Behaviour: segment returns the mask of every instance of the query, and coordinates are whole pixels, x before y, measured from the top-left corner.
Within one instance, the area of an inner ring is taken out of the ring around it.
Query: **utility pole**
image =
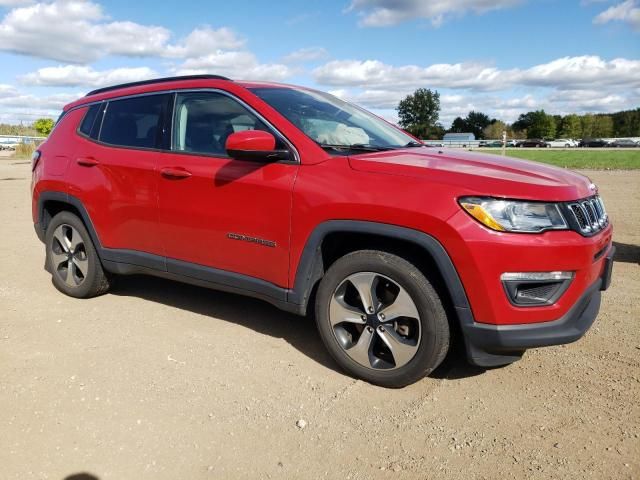
[[[502,156],[505,156],[506,154],[506,146],[507,132],[505,131],[503,131],[502,136]]]

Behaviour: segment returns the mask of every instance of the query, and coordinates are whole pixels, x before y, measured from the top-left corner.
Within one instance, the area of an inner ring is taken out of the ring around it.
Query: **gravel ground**
[[[604,296],[600,318],[585,338],[575,344],[529,351],[520,362],[504,368],[482,371],[452,357],[431,377],[399,391],[378,388],[340,373],[325,352],[312,322],[281,312],[262,302],[152,278],[124,277],[112,293],[92,300],[74,300],[56,292],[43,268],[44,251],[30,224],[29,162],[1,159],[0,164],[0,394],[0,476],[4,479],[60,479],[86,471],[99,479],[388,478],[443,478],[463,479],[504,478],[623,479],[640,477],[640,207],[640,172],[594,171],[587,174],[600,186],[616,228],[617,257],[612,287]]]

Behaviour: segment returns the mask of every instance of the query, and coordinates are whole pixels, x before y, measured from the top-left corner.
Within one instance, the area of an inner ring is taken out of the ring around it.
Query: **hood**
[[[466,195],[490,196],[519,199],[551,201],[570,201],[590,196],[596,193],[587,177],[572,171],[540,163],[495,155],[451,149],[427,148],[410,148],[398,150],[370,153],[349,157],[351,168],[358,171],[423,178],[426,182],[448,184],[463,188]]]

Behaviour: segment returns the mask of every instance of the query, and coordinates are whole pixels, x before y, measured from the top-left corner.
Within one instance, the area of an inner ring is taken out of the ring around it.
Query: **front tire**
[[[47,270],[51,272],[53,285],[63,293],[69,296],[77,298],[90,298],[106,293],[110,286],[110,278],[103,268],[89,234],[82,221],[73,213],[64,211],[58,214],[52,219],[48,226],[45,238]]]
[[[428,280],[413,264],[398,256],[386,252],[371,250],[364,250],[351,253],[339,259],[331,266],[321,281],[316,298],[316,320],[322,340],[336,362],[349,374],[380,386],[398,388],[414,383],[429,374],[442,362],[448,350],[450,337],[449,326],[441,300]]]

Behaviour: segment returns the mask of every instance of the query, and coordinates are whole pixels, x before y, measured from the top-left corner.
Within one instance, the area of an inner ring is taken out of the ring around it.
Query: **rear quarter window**
[[[89,107],[82,121],[80,126],[79,131],[85,135],[90,137],[97,138],[97,135],[99,128],[100,119],[98,118],[102,112],[100,110],[101,104],[94,104]]]

